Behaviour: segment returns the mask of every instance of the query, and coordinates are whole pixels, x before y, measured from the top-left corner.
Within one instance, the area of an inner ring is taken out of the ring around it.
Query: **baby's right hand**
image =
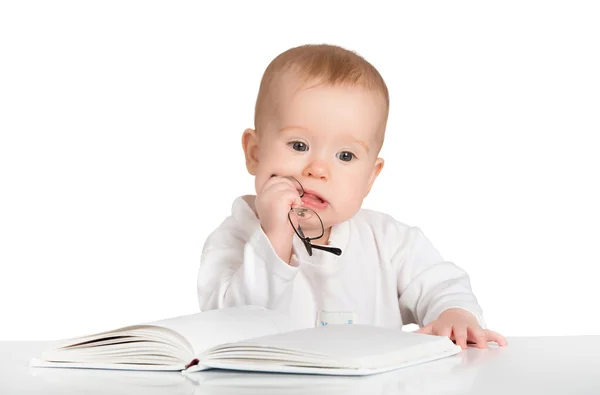
[[[264,184],[262,189],[257,195],[255,202],[256,209],[260,220],[261,227],[269,239],[273,247],[282,260],[289,263],[291,256],[292,246],[292,242],[294,231],[288,219],[289,210],[293,207],[301,207],[302,203],[299,192],[297,191],[293,182],[285,177],[273,177]]]

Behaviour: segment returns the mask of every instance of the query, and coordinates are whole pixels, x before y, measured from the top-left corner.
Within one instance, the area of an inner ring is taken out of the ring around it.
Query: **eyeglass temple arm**
[[[320,245],[312,244],[311,242],[311,246],[313,249],[317,249],[329,252],[339,256],[342,252],[341,249],[334,247],[329,247]]]

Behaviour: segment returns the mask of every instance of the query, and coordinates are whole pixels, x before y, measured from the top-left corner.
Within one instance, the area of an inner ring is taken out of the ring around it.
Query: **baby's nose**
[[[304,169],[303,176],[308,177],[319,178],[325,180],[329,179],[329,167],[325,161],[318,160],[312,162]]]

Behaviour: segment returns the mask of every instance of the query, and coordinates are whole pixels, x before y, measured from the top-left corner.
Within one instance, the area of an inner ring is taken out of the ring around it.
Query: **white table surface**
[[[573,337],[520,337],[508,338],[509,346],[500,348],[496,346],[482,350],[470,347],[458,355],[425,364],[378,375],[363,377],[346,377],[228,372],[215,370],[183,375],[178,372],[147,372],[52,368],[29,368],[29,360],[51,344],[44,342],[0,342],[0,394],[138,394],[198,394],[386,394],[546,394],[589,394],[600,395],[600,336],[577,336]]]

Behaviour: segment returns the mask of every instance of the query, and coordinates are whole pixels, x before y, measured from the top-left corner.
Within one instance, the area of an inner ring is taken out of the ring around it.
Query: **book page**
[[[234,394],[238,395],[249,394],[263,395],[272,394],[327,394],[352,395],[399,394],[461,394],[468,393],[477,374],[477,370],[465,364],[463,359],[459,354],[447,358],[375,375],[355,376],[350,376],[256,372],[246,371],[242,372],[219,370],[209,370],[184,376],[196,385],[199,391],[195,394]]]
[[[199,355],[205,350],[224,343],[234,342],[246,339],[282,333],[299,329],[301,327],[289,317],[265,308],[254,306],[241,306],[207,311],[194,314],[146,323],[146,325],[155,325],[170,329],[178,333],[187,339],[193,348],[195,355]]]
[[[401,331],[400,329],[386,328],[355,324],[353,325],[330,325],[263,337],[217,347],[205,353],[205,361],[212,367],[212,361],[226,361],[229,356],[238,363],[244,360],[260,363],[261,359],[265,364],[280,363],[285,364],[288,359],[294,364],[298,364],[302,359],[299,354],[304,354],[305,363],[317,366],[329,365],[333,368],[375,369],[404,364],[411,361],[427,359],[439,355],[445,355],[460,352],[460,347],[454,344],[447,337],[427,335]],[[252,347],[259,348],[254,352],[250,351]]]

